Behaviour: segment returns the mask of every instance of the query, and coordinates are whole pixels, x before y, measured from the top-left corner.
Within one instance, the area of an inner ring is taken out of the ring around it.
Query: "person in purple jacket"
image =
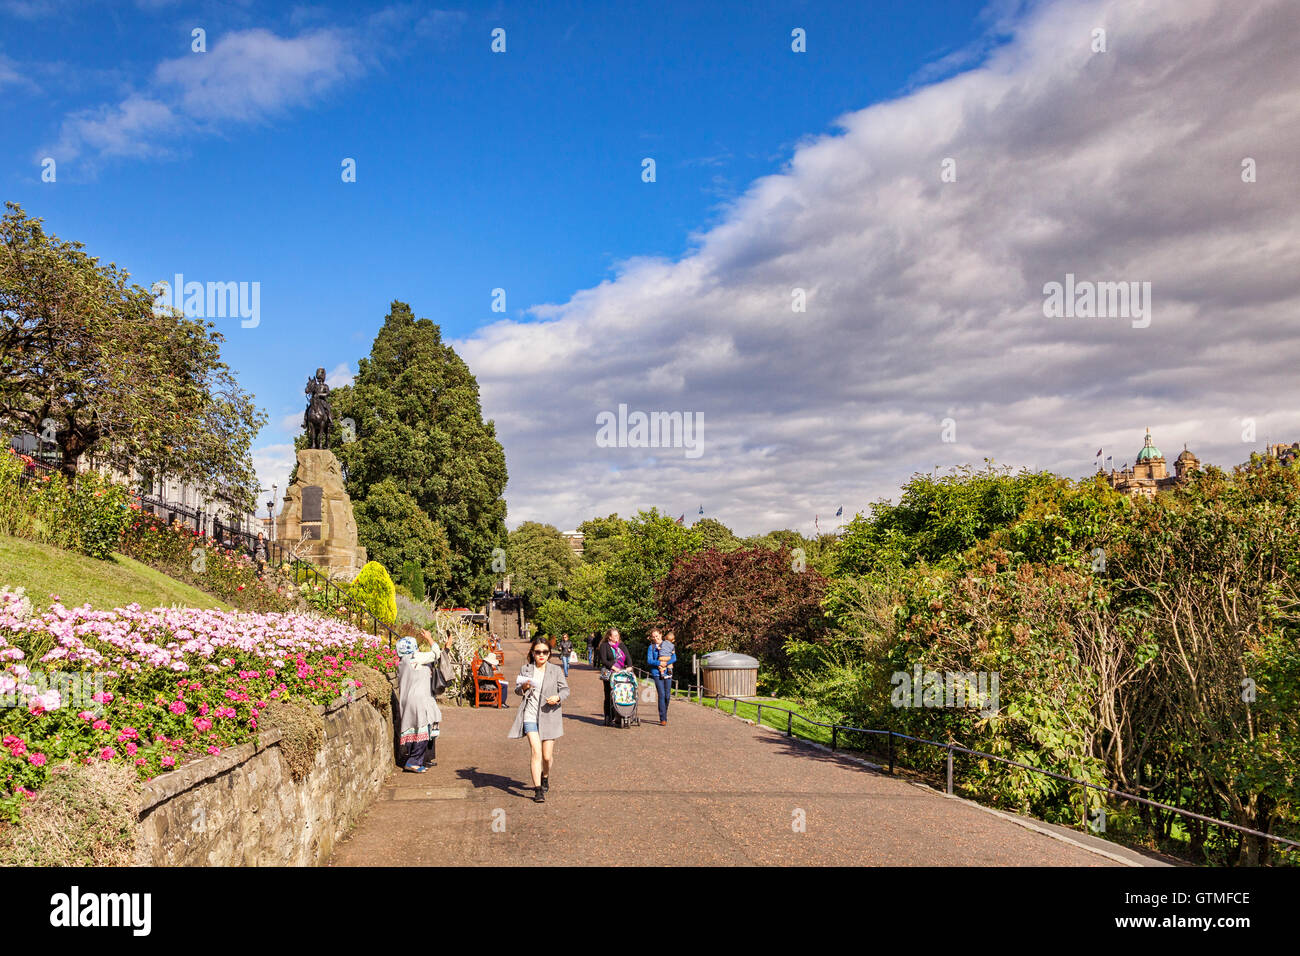
[[[611,716],[610,689],[610,678],[615,671],[631,670],[631,656],[621,642],[621,635],[617,629],[611,628],[607,632],[606,639],[597,650],[597,663],[601,669],[600,673],[604,694],[604,715],[606,724],[610,724]]]

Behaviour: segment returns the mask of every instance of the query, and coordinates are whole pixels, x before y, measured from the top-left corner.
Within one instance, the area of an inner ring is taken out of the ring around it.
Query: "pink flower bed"
[[[344,694],[360,694],[360,683],[348,673],[360,662],[384,671],[395,666],[396,655],[373,637],[342,621],[295,613],[253,613],[190,609],[142,609],[137,605],[106,611],[53,605],[45,614],[31,615],[14,602],[0,602],[0,713],[0,812],[15,816],[19,804],[43,784],[49,771],[61,761],[128,761],[145,780],[186,761],[254,738],[260,713],[271,700],[296,698],[324,704]]]

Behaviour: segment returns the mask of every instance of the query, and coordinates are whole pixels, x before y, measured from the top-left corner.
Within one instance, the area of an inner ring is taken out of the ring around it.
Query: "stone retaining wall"
[[[317,865],[327,860],[336,842],[361,815],[394,768],[394,737],[391,714],[381,714],[364,696],[355,700],[340,698],[316,711],[324,714],[325,738],[309,776],[294,782],[280,753],[280,730],[270,729],[260,739],[193,762],[144,785],[140,814],[141,863],[154,866]]]

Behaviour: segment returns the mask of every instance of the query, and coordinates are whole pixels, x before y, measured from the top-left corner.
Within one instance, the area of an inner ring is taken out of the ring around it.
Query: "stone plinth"
[[[290,547],[297,545],[305,536],[308,540],[299,552],[303,557],[322,568],[353,579],[367,561],[366,550],[358,545],[357,528],[351,502],[345,490],[340,463],[330,450],[302,449],[297,454],[297,471],[295,480],[285,494],[284,505],[276,524],[278,540]]]

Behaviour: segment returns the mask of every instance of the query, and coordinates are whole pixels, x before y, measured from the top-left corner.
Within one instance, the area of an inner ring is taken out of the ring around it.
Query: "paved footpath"
[[[444,707],[437,767],[421,775],[395,771],[374,803],[334,853],[329,865],[600,865],[635,861],[641,865],[1118,865],[1115,860],[1024,827],[992,813],[862,766],[858,763],[692,703],[673,701],[666,727],[658,724],[655,700],[640,705],[641,726],[624,730],[603,727],[600,678],[585,662],[570,667],[571,696],[564,707],[564,736],[557,741],[551,789],[544,805],[532,802],[526,741],[506,739],[517,709]],[[1068,838],[1138,862],[1143,858],[1071,830]],[[524,656],[522,641],[507,646],[506,673],[511,682]],[[796,832],[800,810],[807,827]]]

